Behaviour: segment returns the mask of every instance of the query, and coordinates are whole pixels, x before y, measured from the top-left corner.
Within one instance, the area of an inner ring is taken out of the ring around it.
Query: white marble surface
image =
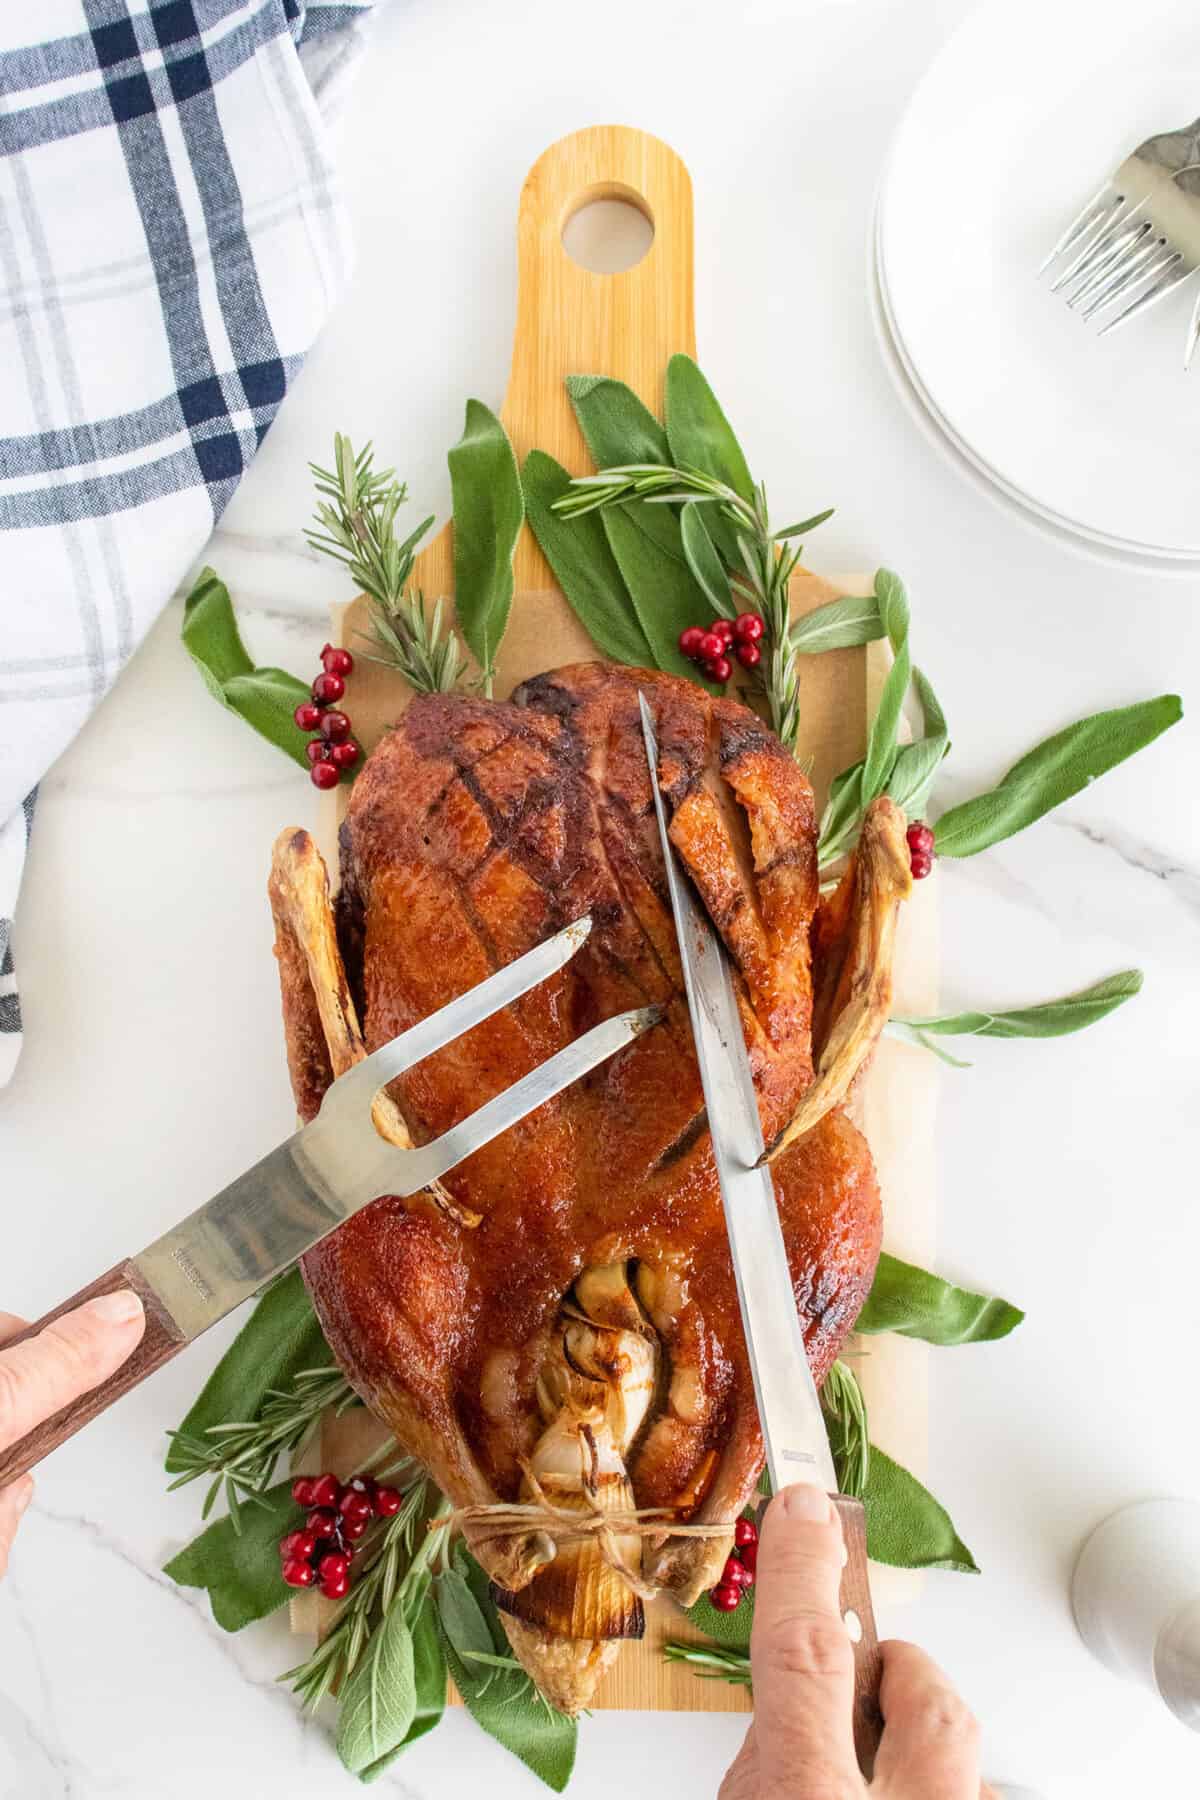
[[[345,428],[404,466],[419,500],[446,510],[444,448],[457,434],[465,395],[502,396],[513,315],[513,209],[522,174],[546,143],[579,124],[619,119],[656,129],[685,156],[696,180],[700,353],[778,503],[840,508],[811,550],[818,567],[894,564],[911,583],[919,654],[939,685],[957,739],[946,800],[983,786],[1036,737],[1080,712],[1179,686],[1188,700],[1200,662],[1199,596],[1179,581],[1106,572],[1014,524],[959,481],[916,434],[889,389],[868,331],[863,255],[872,190],[887,137],[917,74],[964,8],[960,0],[661,0],[583,9],[539,0],[393,0],[343,130],[360,250],[356,279],[210,550],[235,591],[255,655],[305,671],[322,639],[322,608],[344,588],[303,549],[308,460]],[[1080,1538],[1111,1507],[1133,1496],[1200,1492],[1194,1421],[1197,1105],[1194,1015],[1200,1002],[1200,741],[1189,719],[1169,739],[1046,822],[992,854],[943,871],[946,1000],[992,1003],[1051,996],[1130,963],[1146,969],[1145,996],[1087,1036],[1048,1044],[979,1044],[973,1071],[947,1076],[942,1125],[941,1266],[1025,1304],[1029,1321],[1007,1344],[934,1355],[931,1478],[984,1569],[981,1579],[932,1576],[919,1603],[884,1625],[917,1637],[952,1670],[985,1722],[988,1770],[1062,1800],[1193,1791],[1198,1747],[1153,1701],[1090,1663],[1071,1628],[1065,1581]],[[212,1191],[287,1129],[290,1117],[263,890],[268,845],[283,823],[312,820],[315,796],[303,776],[211,704],[179,647],[176,603],[85,734],[45,783],[17,930],[29,1037],[14,1085],[0,1097],[0,1179],[6,1204],[2,1305],[36,1314]],[[160,1437],[193,1393],[214,1345],[173,1366],[45,1467],[0,1602],[0,1795],[5,1800],[148,1800],[350,1793],[321,1728],[305,1725],[273,1678],[289,1651],[276,1624],[230,1639],[156,1571],[196,1520],[192,1497],[164,1495]],[[583,1724],[577,1800],[678,1789],[710,1796],[741,1732],[732,1718],[600,1715]],[[415,1800],[478,1791],[515,1798],[543,1790],[459,1716],[391,1771],[380,1790]]]

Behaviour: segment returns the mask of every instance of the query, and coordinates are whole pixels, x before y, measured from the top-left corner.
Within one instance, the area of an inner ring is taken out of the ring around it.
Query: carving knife
[[[881,1667],[867,1575],[863,1502],[837,1493],[837,1479],[820,1402],[806,1356],[770,1166],[758,1166],[765,1144],[730,964],[706,911],[698,901],[671,842],[658,777],[658,745],[653,715],[644,694],[639,699],[651,784],[694,1039],[721,1192],[746,1345],[773,1492],[801,1480],[822,1486],[840,1513],[848,1556],[841,1592],[842,1611],[855,1646],[854,1735],[860,1764],[869,1776],[881,1728],[878,1700]]]
[[[127,1287],[139,1293],[146,1311],[146,1332],[130,1359],[109,1379],[0,1453],[0,1488],[11,1482],[262,1287],[364,1206],[384,1195],[409,1195],[423,1189],[659,1021],[662,1009],[650,1006],[618,1015],[596,1026],[430,1143],[404,1149],[385,1141],[372,1122],[372,1103],[382,1087],[560,970],[588,938],[592,922],[585,916],[352,1066],[329,1086],[316,1117],[214,1197],[134,1257],[126,1260],[7,1343],[19,1343],[85,1301]]]

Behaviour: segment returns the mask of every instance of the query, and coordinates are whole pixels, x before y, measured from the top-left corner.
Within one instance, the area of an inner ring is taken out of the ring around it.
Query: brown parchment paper
[[[936,1061],[926,1053],[885,1038],[855,1096],[855,1111],[873,1149],[883,1197],[885,1247],[901,1257],[929,1265],[934,1253]],[[890,660],[885,646],[829,652],[806,660],[802,668],[802,760],[806,760],[822,807],[832,776],[864,753],[866,729]],[[928,1456],[928,1348],[917,1342],[889,1335],[852,1340],[844,1353],[861,1381],[869,1411],[872,1440],[923,1480]],[[747,1690],[698,1678],[683,1665],[664,1662],[658,1648],[665,1638],[701,1640],[673,1601],[660,1600],[647,1609],[647,1632],[641,1643],[627,1643],[593,1705],[616,1709],[751,1711]],[[557,590],[517,594],[497,663],[496,694],[505,698],[521,680],[572,662],[596,659],[596,648]],[[334,610],[333,637],[357,654],[345,701],[359,742],[369,751],[412,698],[402,676],[363,657],[366,616],[362,600]],[[937,1010],[937,887],[936,876],[917,885],[902,918],[898,938],[894,1012],[920,1016]],[[371,1415],[357,1409],[338,1420],[328,1419],[303,1460],[304,1469],[330,1468],[343,1479],[360,1467],[385,1434]],[[792,608],[795,618],[843,594],[871,592],[871,578],[860,575],[823,577],[805,571],[792,579]],[[915,1596],[921,1577],[872,1563],[872,1588],[883,1635],[889,1610]],[[323,819],[322,846],[334,883],[337,876],[336,832],[347,800],[344,787],[331,796]],[[316,1636],[326,1603],[307,1593],[292,1602],[293,1630]]]

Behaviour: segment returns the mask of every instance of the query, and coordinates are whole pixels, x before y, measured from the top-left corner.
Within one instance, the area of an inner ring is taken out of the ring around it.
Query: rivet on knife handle
[[[6,1342],[5,1350],[32,1338],[60,1317],[95,1298],[129,1288],[136,1292],[143,1302],[146,1318],[145,1333],[127,1361],[97,1387],[87,1392],[7,1448],[0,1449],[0,1489],[30,1470],[43,1458],[182,1350],[187,1342],[131,1261],[119,1265]]]

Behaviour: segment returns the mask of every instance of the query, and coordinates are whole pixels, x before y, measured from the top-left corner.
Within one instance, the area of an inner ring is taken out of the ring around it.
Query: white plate
[[[1200,565],[1181,559],[1162,559],[1126,549],[1118,543],[1107,543],[1065,526],[1033,506],[1026,497],[1006,487],[987,466],[975,459],[968,447],[959,442],[933,406],[905,356],[903,345],[897,342],[876,254],[877,233],[873,228],[869,254],[870,266],[869,304],[880,353],[898,394],[913,421],[926,439],[980,492],[1016,521],[1051,538],[1064,548],[1110,565],[1116,563],[1136,571],[1195,578]]]
[[[921,401],[975,470],[1054,527],[1131,558],[1178,565],[1200,563],[1200,369],[1185,375],[1181,354],[1196,282],[1190,282],[1143,318],[1101,340],[1035,274],[1046,250],[1119,159],[1149,132],[1189,122],[1200,110],[1200,9],[1179,0],[1143,0],[1124,17],[1094,0],[986,0],[942,51],[918,88],[895,141],[878,200],[878,255],[881,295],[894,346]]]

